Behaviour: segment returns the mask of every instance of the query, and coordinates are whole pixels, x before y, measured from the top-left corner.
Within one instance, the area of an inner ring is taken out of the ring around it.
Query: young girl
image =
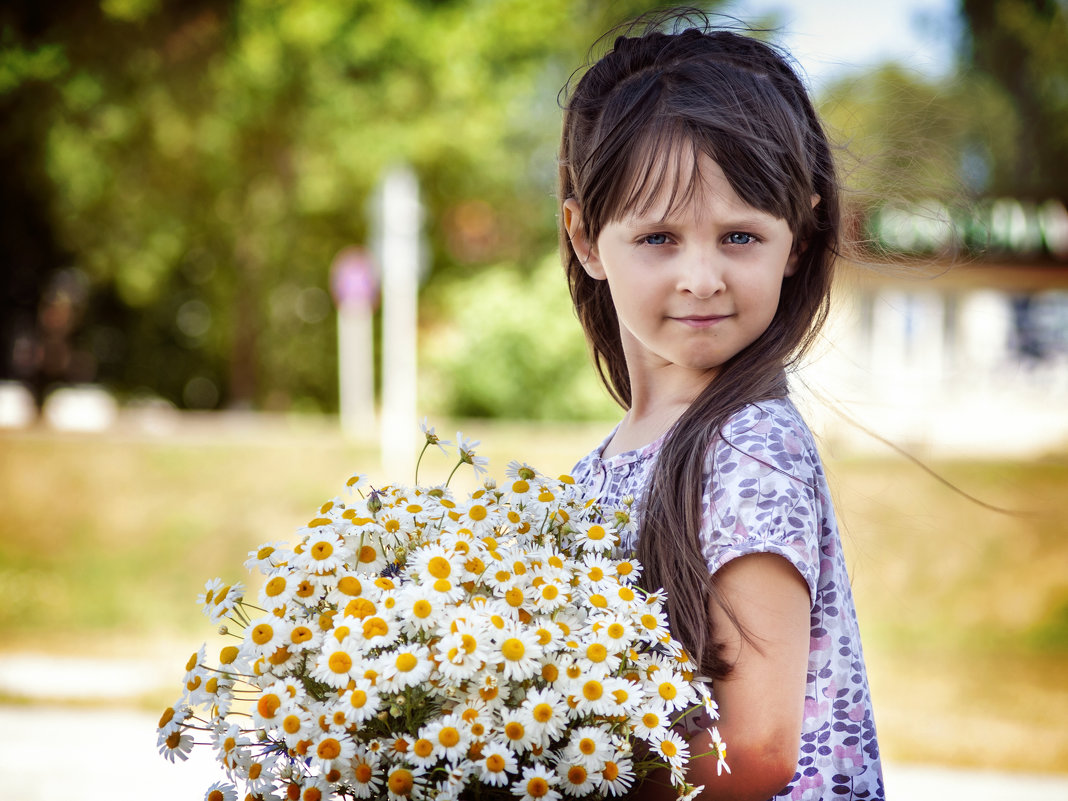
[[[671,34],[652,27],[639,35],[618,37],[610,51],[588,69],[567,97],[560,158],[561,246],[575,307],[592,346],[600,376],[627,414],[609,437],[575,467],[574,478],[593,485],[608,504],[632,495],[639,503],[638,541],[625,543],[645,565],[643,584],[667,589],[672,628],[712,679],[731,773],[717,776],[713,760],[693,760],[689,781],[706,786],[701,798],[882,799],[884,794],[872,709],[854,606],[827,483],[813,438],[787,394],[786,369],[795,363],[824,321],[841,222],[835,172],[827,139],[801,81],[780,52],[756,39],[707,26],[680,31],[679,17]],[[674,797],[668,782],[646,782],[638,798]],[[710,736],[701,729],[691,742],[691,753],[708,752]]]

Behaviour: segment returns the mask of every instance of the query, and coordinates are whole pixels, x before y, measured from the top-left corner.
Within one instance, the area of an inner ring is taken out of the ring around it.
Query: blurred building
[[[1036,204],[1004,199],[987,202],[962,220],[938,204],[881,210],[866,223],[871,241],[894,257],[844,268],[826,341],[803,373],[823,396],[813,410],[827,439],[856,447],[878,444],[868,433],[844,422],[843,414],[896,444],[942,455],[1039,455],[1068,448],[1068,212],[1059,200]]]

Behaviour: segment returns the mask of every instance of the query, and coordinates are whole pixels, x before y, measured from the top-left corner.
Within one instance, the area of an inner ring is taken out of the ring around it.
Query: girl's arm
[[[718,587],[750,639],[744,639],[721,609],[711,611],[717,636],[725,645],[724,658],[735,667],[727,678],[714,684],[721,719],[716,724],[726,745],[726,758],[731,772],[717,775],[715,757],[691,759],[687,776],[689,783],[706,786],[701,801],[723,799],[765,801],[789,783],[796,772],[803,717],[810,632],[810,594],[804,579],[786,559],[776,555],[760,553],[743,556],[726,563],[717,573]],[[637,792],[637,799],[675,798],[675,790],[657,780],[667,775],[654,777]],[[690,740],[690,754],[700,754],[710,750],[710,737],[703,731]]]

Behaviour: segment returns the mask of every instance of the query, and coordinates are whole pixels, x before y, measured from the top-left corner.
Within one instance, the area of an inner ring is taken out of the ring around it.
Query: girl
[[[575,466],[574,477],[594,486],[608,504],[630,495],[640,500],[637,542],[624,543],[644,564],[647,588],[666,587],[672,628],[712,679],[731,772],[716,776],[713,760],[694,760],[689,781],[706,786],[701,798],[882,799],[883,791],[879,755],[855,611],[825,475],[812,436],[788,396],[786,374],[817,333],[826,315],[840,226],[839,196],[829,144],[801,81],[779,51],[751,37],[702,25],[679,31],[693,16],[683,15],[669,34],[655,24],[639,35],[617,37],[611,50],[585,72],[566,99],[560,160],[561,246],[575,307],[592,346],[601,379],[627,413],[608,439]],[[674,797],[668,782],[646,782],[638,798]],[[692,754],[710,751],[710,735],[701,730],[690,744]]]

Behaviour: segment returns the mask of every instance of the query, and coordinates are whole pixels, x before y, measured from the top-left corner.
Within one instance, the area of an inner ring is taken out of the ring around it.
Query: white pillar
[[[385,482],[410,483],[414,480],[418,425],[416,410],[417,359],[416,352],[417,310],[422,213],[416,177],[409,167],[401,166],[388,172],[382,182],[379,197],[379,248],[382,277],[382,361],[381,458]]]
[[[373,262],[367,253],[357,247],[349,247],[341,251],[334,260],[331,272],[331,284],[338,311],[338,351],[339,405],[341,426],[347,436],[368,440],[375,426],[374,384],[373,312],[378,292],[378,280]]]

